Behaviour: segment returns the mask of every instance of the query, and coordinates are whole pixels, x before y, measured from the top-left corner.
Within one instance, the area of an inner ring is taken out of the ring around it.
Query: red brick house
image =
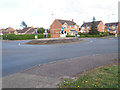
[[[81,33],[88,33],[91,28],[92,22],[84,22],[81,27],[80,30]],[[101,21],[95,21],[99,32],[107,32],[105,30],[105,26],[103,22]]]
[[[119,33],[118,29],[119,23],[118,22],[115,22],[111,23],[107,23],[105,24],[106,28],[106,31],[108,27],[109,29],[109,33],[112,34],[116,34],[117,33],[118,34]]]
[[[51,24],[50,29],[50,33],[52,38],[57,38],[62,37],[60,35],[62,26],[64,28],[64,32],[66,32],[66,34],[73,35],[75,35],[75,31],[77,31],[77,34],[79,30],[79,26],[73,21],[73,18],[72,21],[68,20],[55,19],[53,23]]]
[[[16,34],[17,33],[16,30],[11,27],[7,27],[9,28],[3,29],[1,30],[0,33],[5,34]]]

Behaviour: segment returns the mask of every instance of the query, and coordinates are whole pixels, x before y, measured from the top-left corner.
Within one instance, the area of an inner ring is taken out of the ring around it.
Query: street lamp
[[[111,15],[115,15],[116,14],[111,14],[109,15],[108,16],[108,26],[107,31],[109,32],[109,18]],[[109,35],[109,33],[107,34]]]
[[[1,42],[3,40],[3,36],[2,38],[3,33],[0,33],[1,35]]]
[[[53,37],[54,39],[54,34],[53,25],[52,26]],[[53,15],[55,14],[52,14],[52,23],[53,21]]]

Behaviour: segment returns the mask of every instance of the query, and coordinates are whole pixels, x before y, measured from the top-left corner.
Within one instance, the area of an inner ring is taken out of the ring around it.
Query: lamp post
[[[53,25],[52,23],[52,26],[53,37],[54,39],[54,34]],[[53,23],[53,15],[55,14],[52,14],[52,21]]]
[[[1,41],[3,40],[3,36],[2,38],[3,33],[1,33]]]
[[[36,28],[35,35],[35,39],[38,39],[37,33],[38,31]]]
[[[112,14],[108,15],[108,27],[107,29],[108,33],[110,28],[109,27],[109,18],[111,15],[115,15],[116,14]],[[108,34],[109,36],[109,33]]]

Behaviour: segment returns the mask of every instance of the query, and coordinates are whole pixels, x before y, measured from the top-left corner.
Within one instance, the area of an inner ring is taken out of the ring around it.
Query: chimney
[[[72,19],[72,22],[74,22],[74,19]]]
[[[85,23],[85,21],[82,22]]]

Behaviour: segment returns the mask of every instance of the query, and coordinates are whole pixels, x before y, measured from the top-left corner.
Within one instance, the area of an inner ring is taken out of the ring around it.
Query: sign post
[[[75,31],[75,37],[77,37],[77,31]]]
[[[45,38],[49,37],[48,36],[48,35],[46,28],[44,33],[43,33]]]
[[[35,35],[35,39],[38,39],[37,33],[38,31],[36,28]]]
[[[109,28],[107,28],[108,36],[109,34]]]

